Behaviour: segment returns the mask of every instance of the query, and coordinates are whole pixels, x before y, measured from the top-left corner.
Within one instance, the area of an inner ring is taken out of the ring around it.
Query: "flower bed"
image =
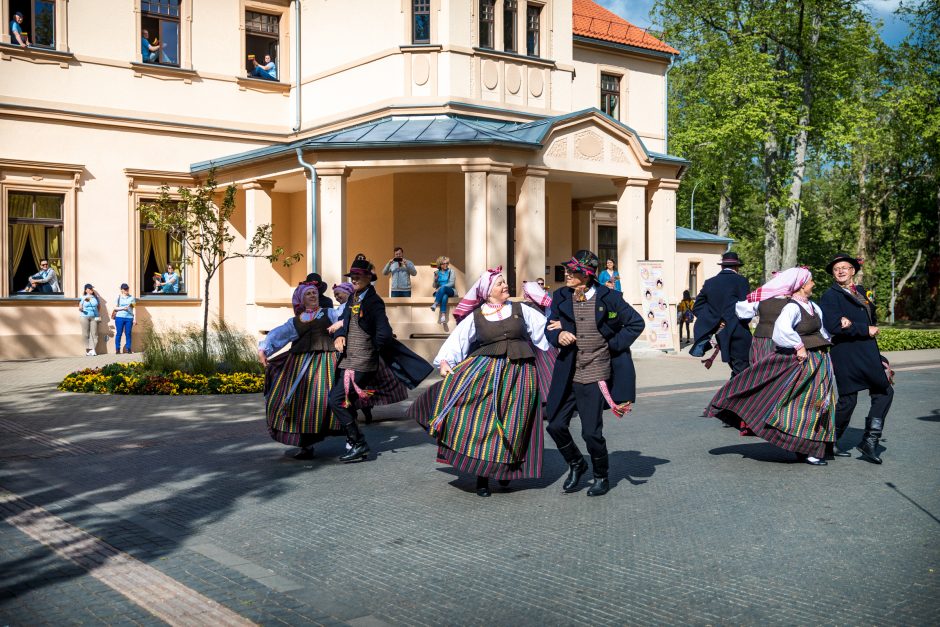
[[[59,390],[71,392],[108,394],[161,395],[240,394],[262,392],[264,377],[259,374],[238,372],[229,374],[215,374],[208,376],[177,371],[162,374],[158,373],[146,372],[142,363],[138,362],[110,364],[101,368],[89,368],[71,373],[65,377],[58,387]]]

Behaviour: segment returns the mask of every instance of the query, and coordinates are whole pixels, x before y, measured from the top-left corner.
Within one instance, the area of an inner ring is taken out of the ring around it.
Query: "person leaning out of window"
[[[132,353],[132,327],[136,325],[135,311],[136,303],[135,297],[130,294],[128,284],[122,283],[120,287],[120,295],[116,298],[115,306],[111,314],[114,321],[116,330],[115,337],[115,354],[121,354],[121,338],[123,334],[125,338],[123,351],[126,355]]]
[[[83,294],[80,298],[78,308],[80,312],[80,320],[82,336],[85,346],[86,352],[86,356],[95,356],[98,337],[98,324],[100,320],[99,310],[100,306],[100,299],[92,284],[85,284]]]
[[[142,29],[141,34],[141,49],[142,61],[146,63],[158,63],[158,55],[161,49],[158,41],[156,39],[152,44],[149,40],[149,31],[146,29]]]
[[[267,80],[278,81],[276,65],[271,56],[272,55],[264,55],[264,64],[259,64],[253,55],[250,59],[254,67],[249,76],[253,78],[259,78]]]
[[[168,264],[166,272],[161,275],[155,275],[154,280],[154,288],[153,293],[176,294],[180,292],[180,275],[174,268],[173,264]]]
[[[22,29],[22,24],[24,20],[24,15],[20,12],[16,12],[10,26],[10,31],[11,43],[25,48],[30,46],[27,33],[24,33]]]
[[[57,293],[62,291],[58,280],[58,276],[55,270],[46,259],[42,259],[39,264],[40,268],[39,272],[29,277],[29,286],[20,291],[27,293]]]

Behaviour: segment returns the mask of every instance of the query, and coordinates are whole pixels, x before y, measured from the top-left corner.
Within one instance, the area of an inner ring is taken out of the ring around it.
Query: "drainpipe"
[[[298,132],[301,127],[301,30],[300,26],[301,16],[301,0],[294,0],[295,15],[294,24],[294,60],[295,82],[294,95],[295,115],[295,119],[293,127],[293,132]]]
[[[316,272],[318,268],[317,251],[317,238],[318,234],[317,223],[317,175],[316,168],[311,164],[304,161],[302,148],[297,147],[296,153],[299,164],[306,169],[309,180],[307,194],[307,215],[309,219],[310,227],[310,237],[307,248],[308,268],[308,272]]]
[[[664,100],[664,153],[669,155],[668,146],[668,74],[672,67],[677,56],[672,54],[664,76],[664,87],[665,91]]]

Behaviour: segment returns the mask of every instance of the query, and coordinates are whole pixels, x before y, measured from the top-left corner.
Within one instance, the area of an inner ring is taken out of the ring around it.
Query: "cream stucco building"
[[[458,293],[487,266],[504,265],[517,291],[522,280],[542,277],[556,286],[555,267],[582,246],[618,260],[627,301],[639,302],[637,260],[662,260],[672,307],[693,279],[700,283],[714,272],[728,240],[676,233],[676,193],[686,162],[667,153],[665,116],[667,72],[677,51],[588,0],[102,0],[92,4],[63,0],[0,0],[0,220],[3,224],[0,254],[9,269],[0,276],[0,358],[13,358],[80,353],[76,300],[83,284],[92,282],[110,304],[124,281],[141,297],[140,318],[163,325],[199,320],[203,295],[198,267],[185,265],[181,294],[150,294],[150,276],[168,262],[184,262],[185,254],[170,237],[141,223],[136,206],[156,196],[161,185],[192,185],[214,168],[221,184],[237,184],[237,211],[231,227],[241,239],[261,223],[273,223],[275,243],[306,256],[293,268],[240,260],[228,263],[211,289],[212,312],[256,334],[286,319],[291,288],[313,268],[335,283],[357,252],[364,252],[380,269],[397,245],[419,267],[411,299],[388,299],[395,333],[428,355],[440,341],[434,315],[429,312],[433,260],[446,253],[458,273]],[[41,258],[48,258],[61,277],[61,294],[19,294]],[[23,12],[28,47],[20,46],[11,30],[14,12]],[[248,75],[266,54],[273,58],[272,80]],[[388,281],[380,276],[378,291],[388,295]]]

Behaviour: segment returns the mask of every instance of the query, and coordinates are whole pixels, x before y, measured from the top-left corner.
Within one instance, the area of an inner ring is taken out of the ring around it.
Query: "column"
[[[648,259],[645,248],[646,226],[646,189],[648,180],[639,178],[623,178],[613,180],[617,190],[617,218],[618,264],[621,275],[621,281],[626,301],[631,304],[640,303],[639,282],[637,261]]]
[[[465,272],[468,285],[477,279],[485,269],[501,265],[505,268],[508,262],[507,255],[508,236],[507,231],[507,186],[509,169],[504,167],[484,166],[464,166],[465,188]]]
[[[515,230],[515,247],[516,285],[518,294],[522,294],[522,281],[532,280],[545,275],[546,245],[546,221],[545,184],[548,170],[543,168],[528,167],[513,171],[521,180],[515,214],[516,219]]]
[[[273,181],[256,180],[246,183],[242,187],[245,191],[245,247],[250,243],[258,226],[264,224],[270,224],[272,220],[272,204],[271,193],[274,185]],[[245,295],[247,308],[246,315],[246,326],[252,334],[257,328],[257,318],[256,303],[259,297],[266,295],[263,290],[258,290],[259,281],[265,285],[265,265],[271,266],[265,259],[247,258],[245,262]]]
[[[502,265],[505,269],[510,262],[508,255],[507,189],[509,169],[502,169],[492,168],[487,172],[486,187],[487,191],[486,204],[487,228],[486,255],[486,267],[490,268]]]
[[[651,198],[648,229],[649,258],[663,261],[663,275],[669,283],[667,287],[667,297],[670,307],[670,320],[676,320],[676,305],[681,296],[681,285],[676,283],[676,270],[675,266],[676,248],[675,230],[676,222],[676,192],[680,181],[676,179],[658,179],[650,182],[647,191]],[[679,351],[678,331],[674,324],[672,331],[673,349]]]
[[[346,212],[347,192],[346,188],[349,171],[344,165],[339,167],[317,167],[319,181],[318,186],[319,201],[318,206],[318,268],[317,270],[326,282],[339,282],[348,269],[345,251],[346,245]]]

